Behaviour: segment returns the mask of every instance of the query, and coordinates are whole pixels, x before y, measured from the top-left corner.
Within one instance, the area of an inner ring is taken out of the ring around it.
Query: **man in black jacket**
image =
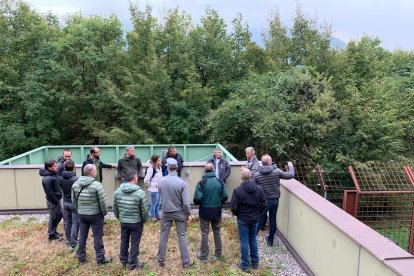
[[[83,170],[84,168],[87,164],[91,164],[95,165],[96,169],[97,169],[96,180],[101,183],[102,183],[103,179],[102,168],[116,168],[110,164],[103,163],[100,159],[100,149],[94,146],[90,148],[90,153],[85,161],[83,161],[82,168],[81,173],[82,171],[82,176],[84,176]]]
[[[57,161],[58,167],[58,171],[57,173],[59,177],[61,175],[63,170],[64,170],[64,162],[68,160],[71,160],[72,153],[70,149],[69,148],[65,148],[63,152],[62,156],[59,156]]]
[[[78,213],[76,209],[71,200],[71,190],[73,183],[77,181],[78,177],[76,176],[75,165],[72,160],[69,160],[64,163],[64,170],[59,178],[59,183],[61,188],[63,192],[63,215],[65,224],[64,225],[66,238],[69,243],[71,252],[72,250],[73,252],[78,242],[79,222],[79,218]]]
[[[49,241],[55,240],[59,240],[62,235],[56,231],[58,225],[62,218],[62,211],[60,201],[62,197],[62,193],[57,174],[59,168],[56,160],[49,160],[44,163],[44,168],[39,169],[39,175],[43,177],[42,181],[42,185],[46,196],[46,203],[49,210],[48,233],[48,237]]]
[[[123,181],[127,174],[128,169],[132,169],[136,171],[139,178],[142,166],[141,160],[137,157],[135,155],[135,150],[133,146],[127,146],[126,149],[125,155],[121,157],[118,161],[117,170],[117,174]]]
[[[213,158],[212,158],[207,162],[213,164],[216,177],[223,181],[225,183],[226,183],[226,179],[230,176],[231,172],[231,168],[229,162],[223,158],[221,149],[219,148],[215,148]]]
[[[273,246],[274,238],[276,231],[276,219],[279,202],[280,194],[280,179],[290,179],[294,177],[294,168],[292,162],[288,162],[288,172],[284,172],[281,170],[272,166],[272,159],[270,155],[264,154],[261,159],[262,163],[262,166],[259,166],[258,171],[253,174],[253,179],[263,190],[265,194],[268,205],[266,209],[260,216],[259,221],[258,232],[260,228],[263,230],[266,222],[267,216],[267,210],[269,213],[269,234],[267,238],[267,246]]]
[[[234,189],[231,201],[231,210],[233,214],[237,216],[237,222],[240,241],[241,261],[238,266],[245,272],[250,272],[250,263],[253,269],[257,269],[259,264],[259,259],[256,236],[259,216],[265,209],[267,205],[266,199],[262,188],[252,181],[251,182],[252,174],[248,168],[243,168],[241,172],[241,178],[243,181],[240,186],[239,186]]]
[[[165,176],[168,175],[167,164],[166,165],[167,161],[168,158],[172,158],[176,160],[178,165],[177,170],[176,170],[179,177],[181,177],[181,171],[183,167],[183,160],[182,156],[178,153],[177,154],[176,147],[174,146],[169,146],[165,157],[163,158],[161,163],[164,177]]]

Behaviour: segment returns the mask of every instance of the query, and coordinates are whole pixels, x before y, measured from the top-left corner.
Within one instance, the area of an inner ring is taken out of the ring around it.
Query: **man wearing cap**
[[[191,220],[189,193],[188,183],[179,177],[177,171],[178,165],[176,160],[172,158],[168,158],[166,161],[168,171],[168,175],[163,177],[159,181],[160,205],[161,222],[160,239],[157,260],[160,267],[164,267],[166,256],[167,246],[172,222],[175,222],[181,257],[182,267],[187,268],[193,265],[195,263],[190,258],[186,238],[187,225]]]

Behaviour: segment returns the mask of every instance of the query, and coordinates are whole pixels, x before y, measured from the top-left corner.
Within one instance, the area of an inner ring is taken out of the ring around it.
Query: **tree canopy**
[[[332,48],[330,44],[335,32],[330,25],[319,26],[316,18],[308,18],[298,6],[291,27],[282,24],[278,11],[271,13],[267,32],[263,33],[263,43],[254,41],[248,24],[241,14],[236,14],[229,27],[217,11],[207,8],[199,23],[193,23],[189,14],[176,8],[168,11],[161,20],[153,16],[152,7],[148,5],[142,8],[134,4],[130,6],[132,29],[127,32],[116,15],[104,16],[72,14],[62,23],[51,13],[41,14],[22,0],[0,0],[0,160],[43,145],[60,144],[130,144],[165,143],[197,143],[220,142],[242,159],[244,147],[254,146],[258,154],[269,153],[280,159],[305,159],[321,162],[343,162],[393,159],[414,157],[414,51],[389,51],[381,47],[381,39],[367,36],[349,43],[345,49]]]

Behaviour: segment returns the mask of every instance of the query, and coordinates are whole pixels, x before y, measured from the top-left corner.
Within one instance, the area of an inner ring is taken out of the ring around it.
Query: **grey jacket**
[[[284,172],[280,169],[276,169],[272,166],[259,166],[258,171],[253,174],[253,181],[257,183],[257,185],[261,186],[265,194],[266,198],[280,198],[280,179],[290,179],[294,177],[295,171],[293,167],[289,167],[288,172]]]
[[[101,183],[97,181],[93,178],[88,176],[82,176],[72,185],[72,202],[78,211],[78,214],[83,215],[94,215],[101,214],[105,216],[108,211],[106,202],[107,196]],[[84,189],[81,191],[82,187]]]
[[[168,175],[161,178],[158,186],[160,194],[160,210],[167,213],[172,212],[184,212],[186,216],[190,215],[191,208],[190,210],[189,190],[188,183],[184,180],[178,176],[177,172],[173,172]]]
[[[247,161],[246,167],[252,172],[252,174],[256,172],[258,170],[259,166],[258,160],[257,160],[256,156],[254,156],[251,161]]]
[[[226,179],[230,176],[231,172],[231,168],[229,162],[223,158],[218,162],[217,167],[216,166],[216,162],[214,157],[209,160],[206,162],[213,164],[215,171],[218,169],[219,173],[218,178],[222,180],[222,181],[226,183]]]

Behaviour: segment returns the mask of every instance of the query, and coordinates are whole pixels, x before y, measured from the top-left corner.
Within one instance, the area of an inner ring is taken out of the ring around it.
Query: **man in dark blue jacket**
[[[245,272],[250,272],[250,263],[253,269],[257,269],[259,264],[259,259],[256,236],[259,216],[265,209],[267,205],[266,199],[262,188],[252,181],[251,182],[252,174],[248,168],[243,168],[241,172],[241,178],[243,182],[239,186],[234,189],[231,201],[231,210],[233,214],[237,216],[238,231],[240,240],[241,262],[238,266]]]
[[[73,251],[77,245],[78,241],[79,223],[79,218],[77,210],[73,204],[71,198],[71,189],[74,183],[78,180],[78,176],[76,176],[75,165],[72,160],[68,160],[64,162],[64,170],[59,178],[59,183],[61,188],[63,192],[63,215],[65,223],[64,225],[66,238],[70,246],[69,250]]]
[[[176,147],[174,146],[170,146],[169,145],[168,150],[165,156],[162,160],[161,164],[164,176],[168,175],[167,163],[167,159],[170,158],[172,158],[176,160],[178,166],[176,171],[179,177],[181,177],[181,171],[183,167],[183,162],[184,162],[182,157],[178,152],[177,154]]]
[[[201,262],[206,263],[208,262],[208,255],[209,251],[208,242],[210,223],[213,231],[215,247],[215,255],[211,258],[214,260],[220,259],[222,250],[221,235],[221,227],[222,205],[228,198],[227,190],[224,182],[217,178],[214,169],[213,164],[207,163],[205,166],[205,173],[202,178],[202,180],[197,183],[193,199],[194,203],[200,206],[199,213],[201,236],[201,241],[200,252],[196,255]]]
[[[219,148],[215,148],[213,158],[212,158],[207,162],[213,164],[216,177],[223,181],[225,183],[226,183],[226,179],[230,176],[231,172],[231,168],[229,162],[223,158],[221,149]]]
[[[62,218],[62,211],[60,203],[62,196],[62,192],[60,187],[58,178],[57,173],[59,168],[56,160],[49,160],[44,163],[44,168],[39,169],[39,175],[43,177],[42,181],[42,185],[46,196],[46,203],[49,210],[48,235],[49,241],[56,240],[60,240],[61,236],[63,236],[56,231],[58,225]]]

